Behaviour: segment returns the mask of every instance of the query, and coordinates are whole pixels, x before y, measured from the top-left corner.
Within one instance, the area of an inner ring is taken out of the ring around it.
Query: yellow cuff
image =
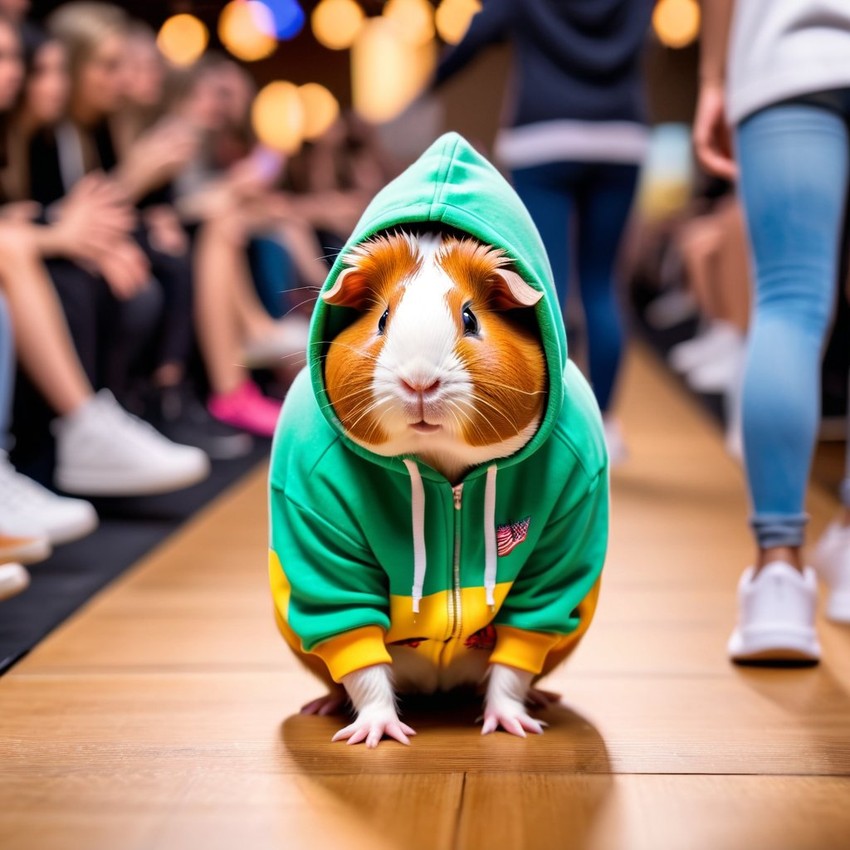
[[[495,648],[490,657],[490,663],[498,663],[508,665],[535,674],[542,672],[547,655],[564,636],[519,629],[503,625],[495,625],[497,638]]]
[[[320,657],[325,663],[334,681],[340,683],[343,676],[362,668],[384,663],[393,663],[384,641],[384,630],[378,626],[366,626],[349,631],[323,642],[312,648],[311,653]]]

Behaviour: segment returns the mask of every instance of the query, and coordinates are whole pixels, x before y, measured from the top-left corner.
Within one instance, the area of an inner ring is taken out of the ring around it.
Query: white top
[[[727,116],[731,124],[736,124],[759,109],[798,95],[850,86],[850,0],[736,0],[730,36],[727,79]]]
[[[571,161],[640,164],[646,155],[649,145],[649,130],[645,125],[627,121],[582,121],[570,119],[559,119],[500,129],[496,139],[494,151],[500,163],[509,168],[515,169],[556,162]]]

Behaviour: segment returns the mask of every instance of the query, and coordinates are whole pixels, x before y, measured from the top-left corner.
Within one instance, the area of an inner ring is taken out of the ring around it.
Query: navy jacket
[[[474,18],[462,41],[446,53],[439,65],[435,82],[437,87],[466,65],[485,46],[502,41],[512,41],[515,53],[515,102],[509,124],[517,126],[562,119],[585,121],[644,121],[641,63],[641,52],[652,12],[653,0],[484,0],[483,8]]]

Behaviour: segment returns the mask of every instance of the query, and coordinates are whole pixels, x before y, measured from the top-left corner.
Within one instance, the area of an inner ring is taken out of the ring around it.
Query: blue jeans
[[[603,414],[609,408],[622,356],[623,342],[623,324],[615,286],[614,269],[622,236],[634,196],[638,171],[635,165],[611,163],[555,162],[514,170],[512,176],[515,189],[529,211],[540,233],[548,254],[560,303],[564,305],[574,257],[587,331],[590,380]]]
[[[13,385],[15,370],[14,343],[11,321],[6,303],[1,293],[0,296],[0,451],[9,450],[9,430],[13,399]]]
[[[772,106],[745,119],[737,129],[737,153],[740,166],[740,192],[749,231],[754,266],[755,294],[743,388],[743,433],[746,471],[753,513],[751,521],[759,547],[798,546],[803,543],[806,520],[805,497],[819,420],[821,355],[837,291],[850,150],[850,92],[825,93]],[[850,500],[850,485],[844,487]]]

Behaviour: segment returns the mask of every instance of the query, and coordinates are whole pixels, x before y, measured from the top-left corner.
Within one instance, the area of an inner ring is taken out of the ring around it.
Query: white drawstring
[[[496,502],[496,482],[497,466],[495,464],[487,468],[484,504],[485,566],[484,580],[485,578],[486,604],[492,608],[495,604],[494,594],[497,577],[497,565],[498,561],[495,518]]]
[[[414,578],[412,590],[413,612],[419,613],[420,601],[422,597],[427,568],[427,561],[424,526],[425,520],[425,493],[420,473],[417,465],[413,460],[405,459],[404,463],[408,470],[411,481],[411,500],[412,522],[414,554]]]

